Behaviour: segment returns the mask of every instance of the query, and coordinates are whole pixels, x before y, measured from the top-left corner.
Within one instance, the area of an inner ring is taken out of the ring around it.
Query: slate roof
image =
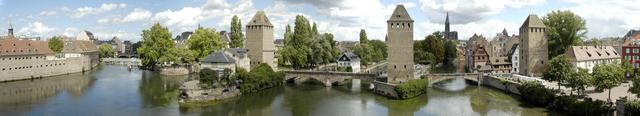
[[[247,25],[248,26],[259,26],[257,25],[266,26],[273,26],[267,17],[265,12],[263,11],[258,11],[249,22]]]
[[[235,61],[233,57],[226,54],[222,52],[215,52],[210,54],[201,60],[202,62],[207,63],[235,63]]]
[[[413,22],[413,21],[409,14],[403,5],[397,5],[394,11],[388,21],[388,22],[391,21],[408,21]]]
[[[546,26],[544,24],[537,15],[533,14],[530,14],[520,28],[530,27],[534,27],[545,28]]]
[[[611,59],[618,59],[620,58],[620,54],[616,52],[616,50],[611,46],[571,46],[564,54],[574,61],[588,61],[592,60]]]
[[[358,57],[356,54],[355,54],[351,52],[345,52],[347,53],[343,53],[337,60],[338,61],[344,61],[346,60],[341,60],[342,57],[346,57],[347,58],[346,61],[360,61],[359,55]]]
[[[232,54],[234,58],[235,57],[239,57],[241,58],[247,56],[247,54],[249,50],[245,48],[228,48],[223,51],[228,52]]]

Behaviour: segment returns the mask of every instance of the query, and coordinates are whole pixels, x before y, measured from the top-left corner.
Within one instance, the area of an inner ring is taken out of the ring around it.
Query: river
[[[327,87],[317,84],[290,84],[256,93],[241,96],[222,101],[215,105],[205,107],[193,108],[179,107],[177,100],[178,88],[182,82],[189,80],[193,76],[161,76],[156,73],[140,70],[129,71],[123,66],[104,65],[95,70],[81,74],[73,74],[39,79],[0,83],[0,115],[5,116],[33,115],[37,116],[50,115],[76,116],[74,115],[91,116],[105,115],[114,116],[145,115],[160,116],[190,115],[219,116],[257,116],[261,115],[286,116],[407,116],[420,116],[426,115],[441,116],[462,115],[466,116],[483,115],[497,116],[526,115],[536,116],[543,115],[556,115],[543,108],[533,107],[518,101],[517,96],[508,95],[501,91],[485,87],[479,87],[468,84],[461,78],[439,84],[429,89],[427,94],[407,100],[395,100],[376,95],[367,90],[369,84],[358,84],[363,82],[355,81],[351,84],[341,86]]]

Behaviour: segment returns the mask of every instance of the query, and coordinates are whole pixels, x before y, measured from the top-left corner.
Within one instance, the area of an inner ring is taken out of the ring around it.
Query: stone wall
[[[505,89],[507,89],[506,91],[513,94],[520,95],[520,93],[517,88],[518,84],[518,83],[511,81],[506,82],[508,83],[506,87],[504,86],[506,85],[502,84],[501,80],[495,77],[485,76],[482,80],[481,85],[482,85],[505,91]]]
[[[10,81],[27,79],[44,77],[75,73],[81,72],[93,69],[97,64],[97,57],[89,56],[86,55],[78,57],[66,58],[54,58],[49,56],[39,55],[35,55],[31,56],[0,56],[0,81]]]
[[[395,85],[388,83],[376,81],[373,81],[374,87],[374,88],[373,92],[377,94],[385,96],[394,98],[398,98],[398,95],[394,88],[395,88]]]
[[[201,69],[199,65],[192,65],[188,66],[173,66],[160,68],[160,74],[163,75],[187,75],[192,73],[196,73],[200,71],[200,69]]]

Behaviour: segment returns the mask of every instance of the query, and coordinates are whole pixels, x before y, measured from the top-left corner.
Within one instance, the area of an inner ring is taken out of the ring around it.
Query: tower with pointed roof
[[[448,38],[448,37],[450,30],[449,14],[447,11],[446,15],[445,26],[445,36],[448,36],[446,37],[444,38]]]
[[[414,19],[413,21],[403,5],[398,5],[387,22],[388,36],[387,44],[388,48],[388,64],[387,69],[388,75],[387,82],[394,83],[400,83],[405,82],[410,79],[414,77],[413,46],[413,26]]]
[[[519,30],[520,34],[520,46],[521,44],[520,53],[520,74],[528,76],[542,76],[542,74],[545,69],[548,62],[548,44],[546,36],[546,27],[543,22],[539,19],[537,15],[533,14],[530,14],[522,25]]]
[[[274,55],[274,51],[275,45],[273,44],[274,38],[273,33],[274,35],[273,27],[275,27],[271,24],[264,11],[258,11],[248,23],[246,26],[246,47],[249,49],[250,67],[256,66],[262,63],[266,63],[272,67],[275,67]]]
[[[11,21],[9,24],[8,32],[8,36],[14,36],[14,32],[13,27]]]

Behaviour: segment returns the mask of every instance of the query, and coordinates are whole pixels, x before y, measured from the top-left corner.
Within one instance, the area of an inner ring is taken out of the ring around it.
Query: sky
[[[311,21],[316,22],[321,33],[332,33],[338,41],[357,41],[360,29],[365,29],[369,38],[383,40],[386,33],[386,22],[396,6],[400,4],[404,5],[415,22],[414,39],[423,39],[426,35],[443,30],[446,13],[450,14],[451,30],[459,32],[459,38],[465,40],[475,34],[491,38],[504,29],[511,34],[518,34],[517,30],[529,14],[535,14],[542,17],[554,10],[569,10],[577,14],[586,20],[588,31],[587,38],[618,37],[622,36],[631,29],[640,29],[640,6],[640,0],[44,0],[0,0],[0,30],[6,30],[11,22],[17,35],[47,38],[58,35],[74,37],[84,30],[92,32],[101,40],[107,40],[116,37],[124,40],[139,41],[143,30],[148,28],[155,23],[168,27],[174,36],[185,31],[193,31],[199,25],[203,27],[213,28],[218,31],[229,30],[231,18],[235,15],[239,16],[242,22],[244,31],[245,21],[250,20],[257,11],[265,11],[270,21],[275,27],[274,37],[281,40],[286,24],[292,25],[296,15],[303,15]],[[7,31],[0,31],[0,35],[6,35]]]

